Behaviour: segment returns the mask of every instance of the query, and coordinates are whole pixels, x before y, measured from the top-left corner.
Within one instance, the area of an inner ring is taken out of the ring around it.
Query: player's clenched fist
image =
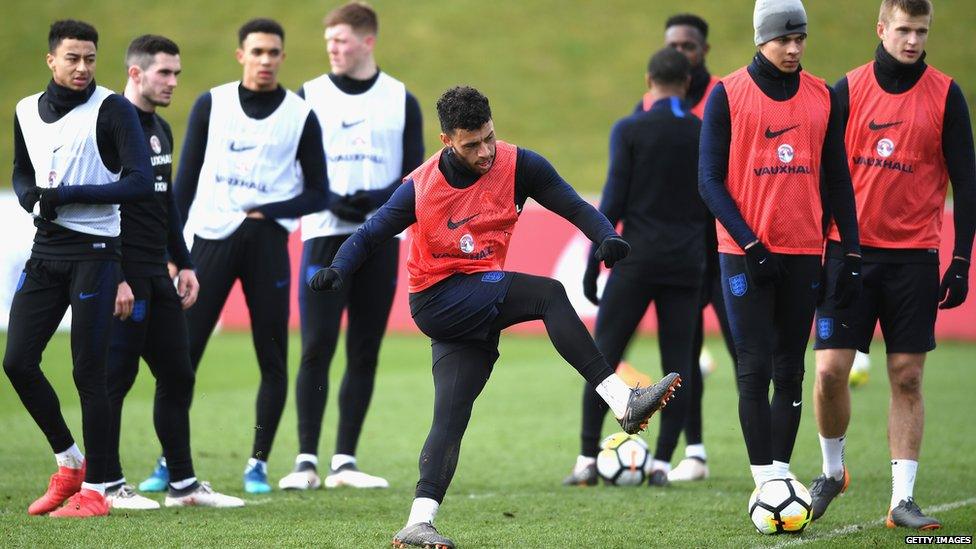
[[[598,261],[603,261],[606,267],[610,268],[618,261],[622,260],[629,254],[631,247],[624,239],[618,236],[614,236],[605,238],[596,251],[595,256]]]
[[[314,291],[337,291],[341,289],[342,285],[342,279],[340,273],[334,268],[329,267],[318,270],[311,278],[308,283],[309,288]]]

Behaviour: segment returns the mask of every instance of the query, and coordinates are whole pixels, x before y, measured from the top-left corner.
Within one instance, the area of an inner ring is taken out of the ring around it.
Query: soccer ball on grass
[[[811,519],[812,500],[808,490],[800,483],[794,479],[785,478],[769,480],[754,490],[749,501],[748,513],[756,529],[763,534],[800,533],[807,525]]]
[[[597,471],[606,484],[621,486],[641,485],[645,479],[650,460],[647,444],[640,436],[619,432],[606,437],[601,443],[601,450],[597,457]]]

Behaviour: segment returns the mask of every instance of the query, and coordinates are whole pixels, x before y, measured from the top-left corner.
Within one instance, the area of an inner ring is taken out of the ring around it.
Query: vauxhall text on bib
[[[406,90],[404,84],[381,71],[374,85],[362,94],[346,94],[337,87],[326,74],[303,84],[307,103],[315,112],[321,125],[331,192],[341,195],[352,194],[360,190],[373,190],[386,187],[402,176],[403,148],[403,134],[405,119]],[[360,224],[340,219],[328,210],[301,217],[302,239],[354,233]]]
[[[801,72],[799,91],[787,101],[776,101],[767,97],[752,80],[746,69],[742,68],[722,80],[728,96],[731,121],[731,137],[727,178],[727,188],[747,224],[772,252],[787,254],[821,254],[823,247],[822,224],[822,208],[819,187],[821,157],[830,111],[829,93],[823,80]],[[722,224],[717,222],[718,250],[723,253],[740,254],[744,253]]]
[[[451,187],[437,167],[443,150],[433,155],[406,178],[413,180],[415,191],[415,209],[417,221],[411,228],[411,241],[407,264],[409,276],[409,293],[419,292],[455,273],[471,273],[503,270],[509,243],[518,215],[515,204],[514,194],[517,147],[502,141],[497,141],[494,163],[488,171],[469,187],[462,189]]]
[[[880,87],[874,75],[872,61],[848,73],[850,110],[845,138],[857,207],[861,245],[885,248],[938,248],[948,181],[948,175],[942,148],[942,133],[946,100],[951,78],[928,66],[920,79],[907,93],[889,94]],[[837,228],[831,225],[829,237],[839,239]]]
[[[269,116],[260,120],[248,117],[241,106],[238,89],[239,82],[232,82],[211,89],[212,104],[204,162],[200,172],[197,190],[187,221],[188,230],[205,239],[225,239],[238,228],[250,210],[263,205],[293,198],[303,191],[303,179],[297,159],[297,149],[310,109],[303,99],[288,90],[282,104]],[[294,231],[298,225],[298,219],[276,219],[287,231]]]

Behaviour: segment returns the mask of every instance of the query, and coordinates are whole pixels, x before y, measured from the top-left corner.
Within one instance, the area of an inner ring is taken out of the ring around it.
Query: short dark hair
[[[323,21],[326,28],[342,24],[348,24],[356,33],[363,34],[378,34],[379,23],[375,10],[365,2],[359,1],[354,1],[348,3],[333,10],[327,14]]]
[[[445,91],[438,100],[436,106],[442,132],[449,134],[458,129],[471,131],[479,129],[492,118],[491,111],[488,98],[476,89],[468,86],[456,86]]]
[[[707,40],[709,27],[706,21],[699,16],[688,13],[673,15],[665,22],[665,30],[666,30],[673,26],[682,26],[680,25],[695,27],[701,34],[702,40],[703,42]]]
[[[98,34],[96,29],[92,25],[82,21],[71,19],[57,20],[51,24],[48,38],[49,50],[52,54],[64,39],[73,39],[93,42],[97,48],[98,38]]]
[[[154,56],[158,53],[163,53],[171,55],[179,55],[180,51],[176,43],[165,37],[160,35],[144,34],[132,40],[127,49],[125,60],[126,66],[138,65],[141,69],[145,70],[152,64]]]
[[[932,17],[934,10],[931,0],[883,0],[881,4],[879,16],[879,21],[883,23],[887,23],[896,9],[900,9],[911,17],[915,17],[927,15]]]
[[[285,38],[284,29],[277,21],[267,18],[255,18],[244,23],[238,30],[239,45],[242,45],[248,35],[254,33],[260,33],[273,34],[279,36],[284,44]]]
[[[653,54],[648,63],[647,71],[650,76],[652,82],[664,85],[683,85],[687,80],[691,70],[691,66],[686,56],[673,48],[669,47],[665,47]]]

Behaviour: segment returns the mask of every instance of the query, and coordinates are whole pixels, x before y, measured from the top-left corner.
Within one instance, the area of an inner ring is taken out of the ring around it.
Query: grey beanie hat
[[[755,45],[759,45],[782,36],[799,33],[807,33],[807,16],[801,0],[756,0],[754,12]]]

